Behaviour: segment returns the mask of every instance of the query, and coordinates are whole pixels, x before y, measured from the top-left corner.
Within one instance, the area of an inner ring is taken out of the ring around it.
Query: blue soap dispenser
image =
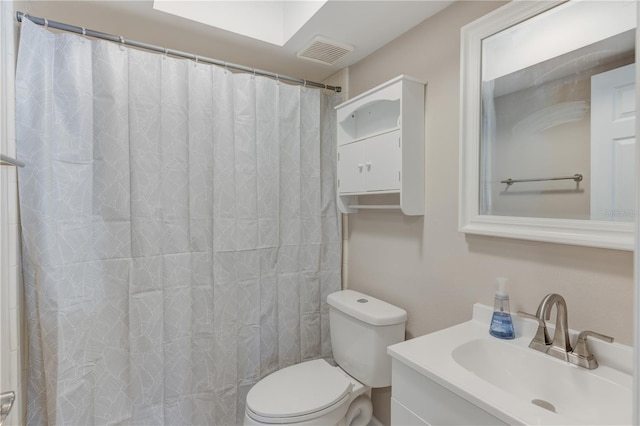
[[[515,339],[515,333],[510,312],[509,297],[506,291],[506,283],[507,279],[503,277],[498,277],[497,280],[498,284],[498,288],[495,294],[494,306],[494,310],[490,327],[490,334],[498,338],[505,339]]]

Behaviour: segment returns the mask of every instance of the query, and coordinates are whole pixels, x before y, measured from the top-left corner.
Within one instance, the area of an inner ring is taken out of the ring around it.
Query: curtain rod
[[[221,66],[232,69],[285,81],[306,86],[331,90],[339,94],[342,90],[340,86],[333,86],[298,78],[292,77],[258,69],[201,56],[145,43],[128,39],[122,37],[67,24],[29,15],[18,11],[15,18],[19,22],[26,18],[38,25],[49,27],[64,31],[71,32],[99,39],[102,39],[138,48],[152,51],[205,63]]]

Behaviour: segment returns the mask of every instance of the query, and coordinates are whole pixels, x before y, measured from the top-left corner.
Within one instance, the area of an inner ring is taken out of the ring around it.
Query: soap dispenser
[[[515,333],[510,312],[509,297],[506,291],[506,283],[507,279],[503,277],[498,277],[497,280],[498,284],[498,288],[495,294],[494,309],[490,327],[490,335],[503,339],[515,339]]]

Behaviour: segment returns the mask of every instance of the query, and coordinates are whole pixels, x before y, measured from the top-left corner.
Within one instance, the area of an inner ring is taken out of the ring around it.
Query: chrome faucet
[[[563,297],[558,294],[549,294],[543,298],[539,306],[537,313],[541,319],[546,320],[550,318],[551,309],[555,306],[557,312],[554,336],[550,346],[547,349],[547,353],[559,359],[568,360],[568,353],[572,351],[568,330],[568,315],[566,302]]]
[[[594,369],[599,365],[587,345],[587,337],[595,337],[610,343],[614,341],[612,337],[590,331],[584,331],[579,334],[576,344],[576,348],[572,350],[569,334],[567,305],[563,297],[558,294],[552,293],[545,296],[538,307],[535,315],[529,314],[518,310],[518,315],[524,317],[537,320],[539,325],[536,334],[528,346],[531,348],[546,353],[552,356],[589,369]],[[556,320],[554,337],[550,340],[546,325],[545,320],[549,320],[551,311],[555,305],[557,314]]]

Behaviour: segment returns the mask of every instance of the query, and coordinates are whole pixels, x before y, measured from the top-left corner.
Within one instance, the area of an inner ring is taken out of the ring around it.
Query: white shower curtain
[[[232,74],[227,70],[67,34],[54,34],[26,20],[22,25],[16,83],[18,156],[28,165],[19,174],[23,246],[24,280],[28,312],[29,339],[28,424],[70,424],[228,425],[242,423],[245,395],[255,381],[276,369],[308,359],[331,356],[326,295],[340,288],[341,229],[335,202],[335,120],[332,108],[338,97],[248,74]]]

